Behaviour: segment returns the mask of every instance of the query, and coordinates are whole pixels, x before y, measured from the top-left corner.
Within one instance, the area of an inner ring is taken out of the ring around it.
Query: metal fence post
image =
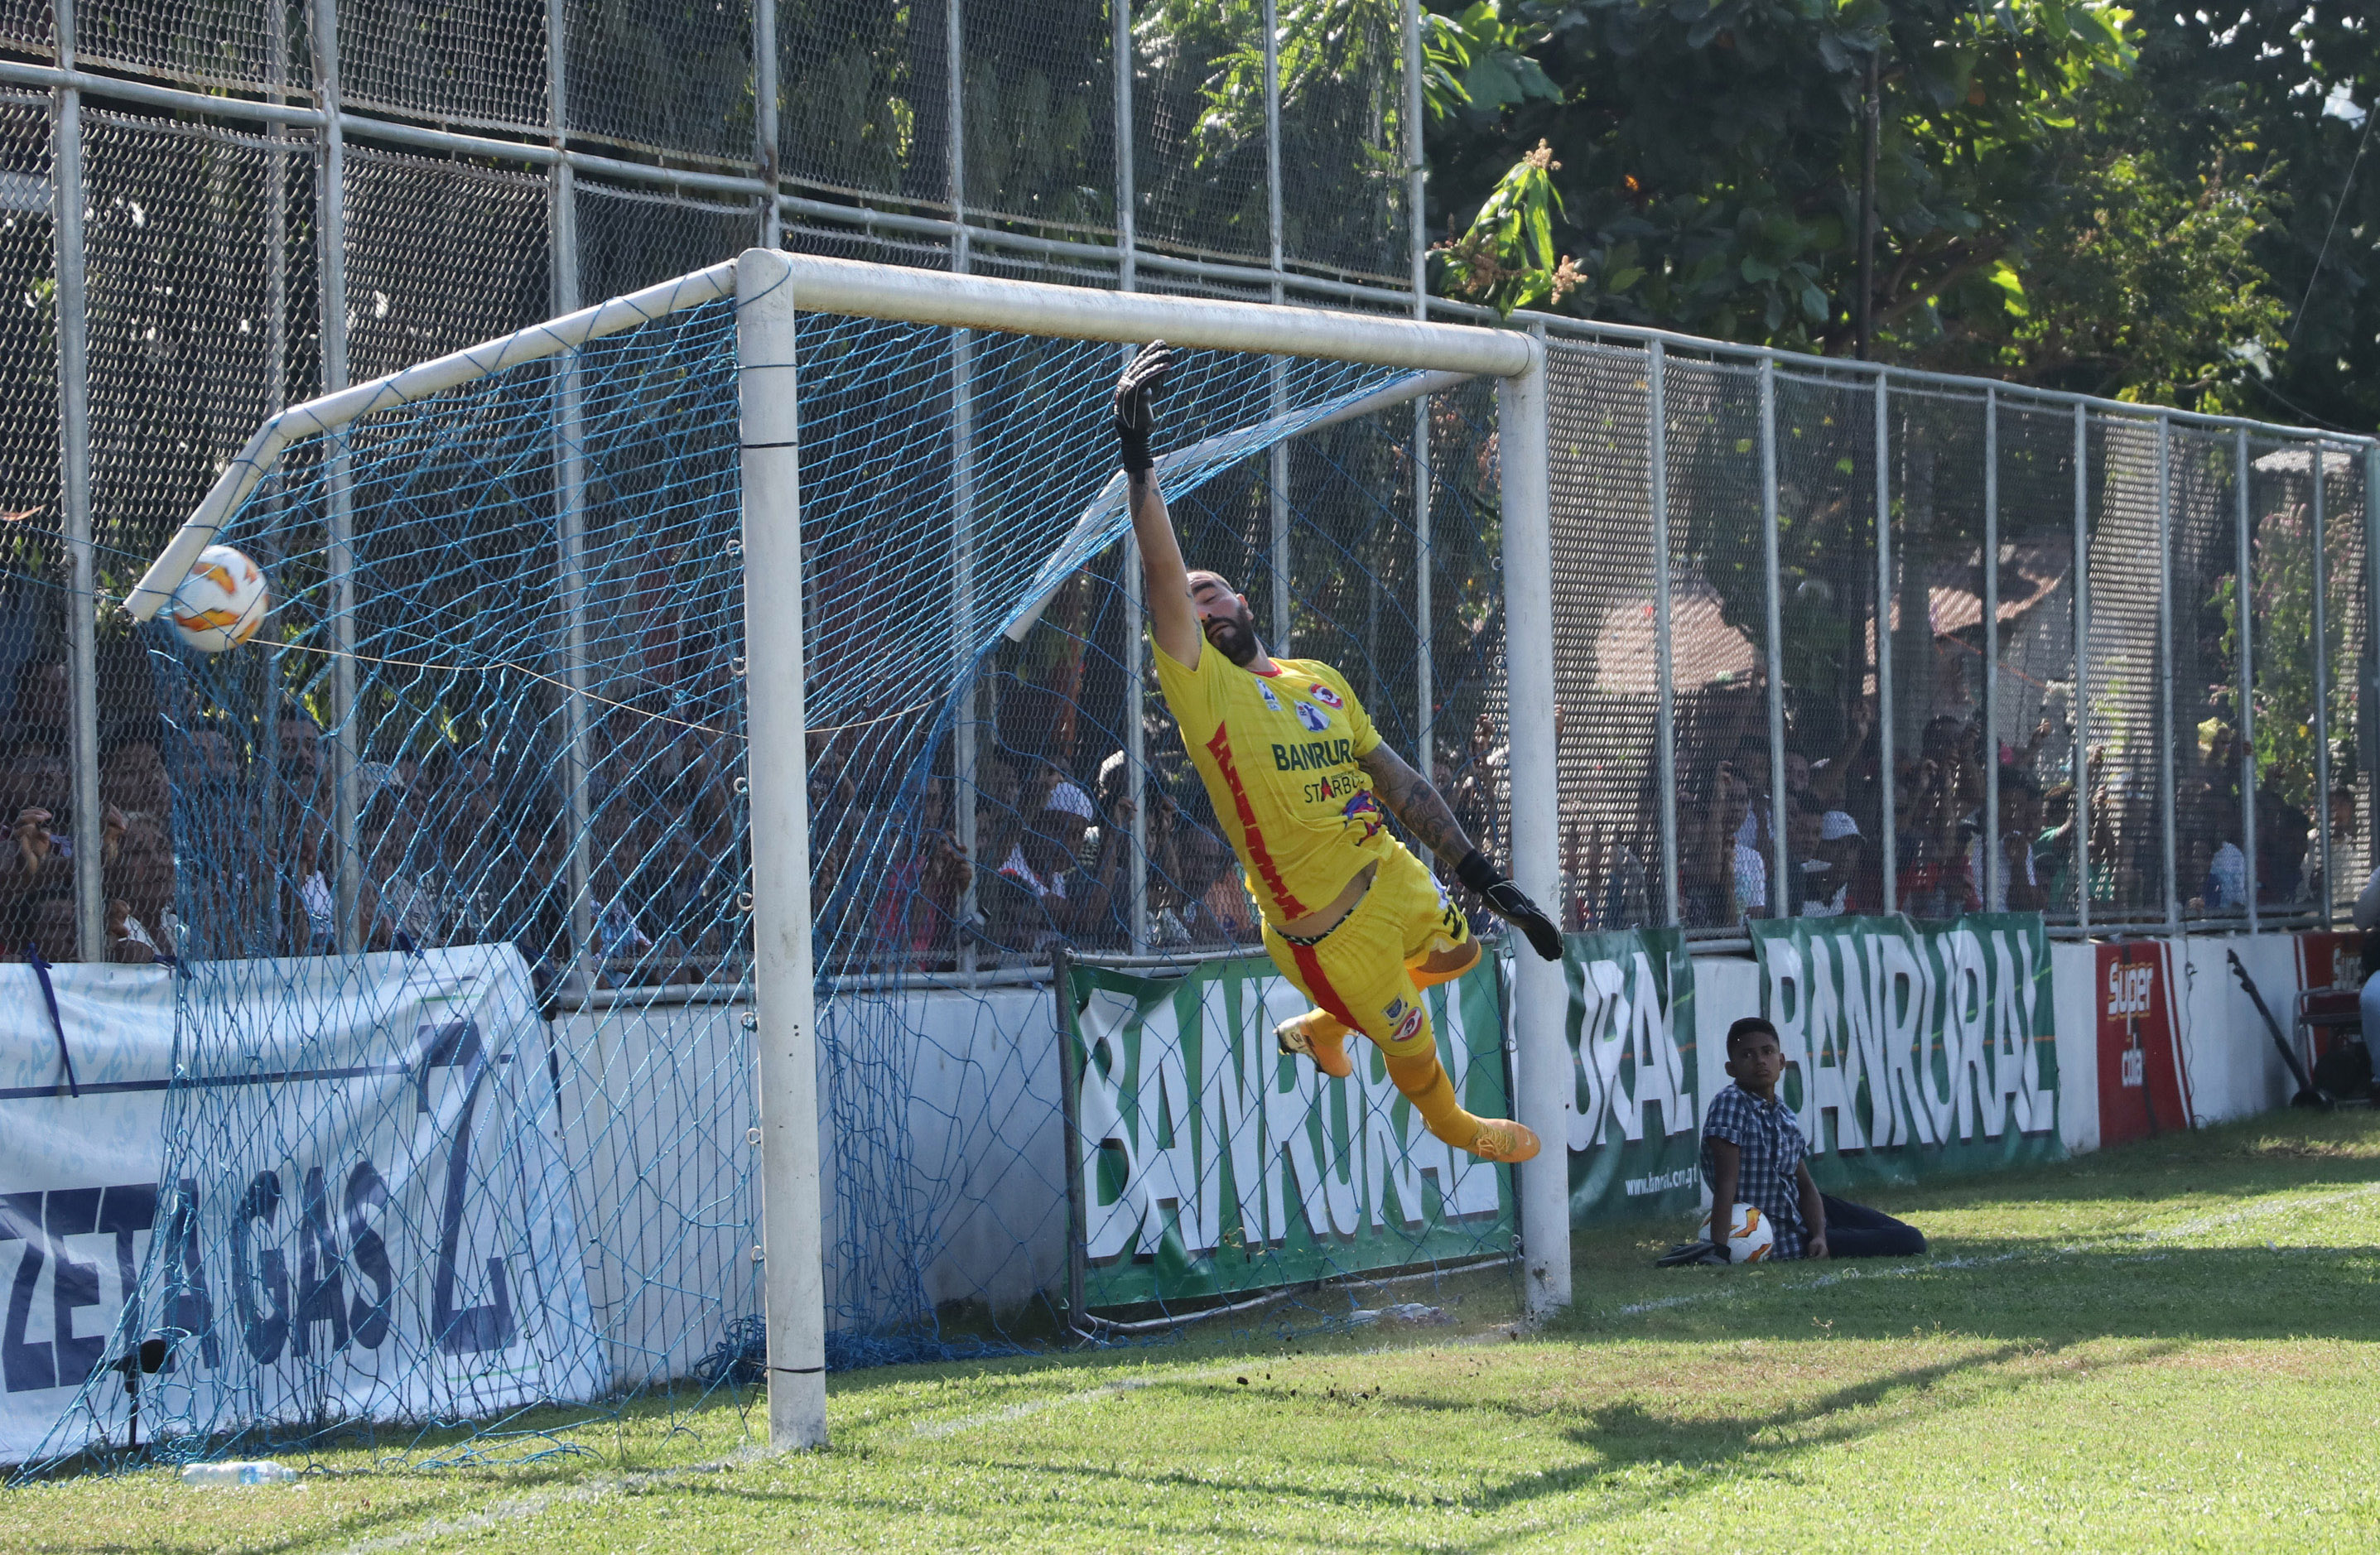
[[[1982,857],[1982,905],[1986,912],[2005,910],[2007,893],[2013,882],[2005,880],[1999,832],[2000,775],[1999,769],[1998,571],[1999,554],[1998,405],[1997,387],[1986,386],[1985,397],[1985,457],[1982,610],[1984,649],[1981,705],[1985,736],[1985,787]]]
[[[1418,638],[1415,669],[1416,715],[1415,766],[1425,778],[1434,780],[1434,647],[1432,578],[1432,521],[1433,482],[1429,396],[1417,397],[1413,407],[1414,516],[1415,568],[1415,599]],[[1402,0],[1402,14],[1403,49],[1406,182],[1412,315],[1419,322],[1427,321],[1425,109],[1419,0]]]
[[[2380,718],[2380,442],[2363,444],[2363,646],[2374,658],[2363,671],[2367,686],[2356,700],[2356,715],[2370,712]],[[2371,813],[2363,817],[2363,835],[2374,839],[2367,856],[2380,866],[2380,775],[2368,771],[2366,784],[2370,790]],[[2367,729],[2359,742],[2367,750],[2380,750],[2380,729]]]
[[[324,454],[328,514],[328,569],[332,576],[333,696],[331,844],[336,860],[336,945],[343,954],[358,954],[368,936],[360,918],[360,860],[356,850],[358,804],[354,724],[358,717],[350,467],[344,432],[330,439]],[[319,101],[324,114],[317,228],[322,388],[327,393],[349,387],[345,282],[344,142],[339,115],[337,0],[313,0],[311,42]]]
[[[755,103],[755,164],[766,189],[761,200],[760,244],[774,249],[783,247],[780,171],[778,83],[776,51],[776,16],[774,0],[752,0],[753,51],[753,79]]]
[[[589,699],[584,538],[583,379],[577,352],[557,358],[554,445],[559,581],[564,614],[565,752],[563,760],[570,832],[567,925],[573,975],[591,990],[600,973],[600,950],[594,933],[591,716]],[[566,161],[557,161],[550,179],[552,306],[557,316],[577,310],[581,298],[574,170]],[[549,116],[552,144],[559,151],[567,140],[567,16],[564,0],[547,0]]]
[[[1145,606],[1144,585],[1136,538],[1127,532],[1123,543],[1125,599],[1123,668],[1127,685],[1125,744],[1127,787],[1132,797],[1130,886],[1133,904],[1129,924],[1131,949],[1143,954],[1149,944],[1148,794],[1146,741],[1146,678],[1143,655]],[[1113,0],[1113,72],[1116,120],[1116,219],[1119,290],[1136,290],[1135,237],[1134,215],[1133,82],[1129,0]],[[1132,353],[1128,346],[1121,353],[1128,359]]]
[[[1888,416],[1888,372],[1877,370],[1874,400],[1875,518],[1876,555],[1876,613],[1874,626],[1877,685],[1876,722],[1877,730],[1880,798],[1877,823],[1880,835],[1881,909],[1887,916],[1898,911],[1897,851],[1897,782],[1895,764],[1891,633],[1895,598],[1890,543],[1890,447]]]
[[[2156,418],[2156,523],[2158,593],[2155,684],[2158,713],[2153,723],[2158,745],[2157,777],[2159,800],[2165,925],[2169,935],[2180,933],[2177,821],[2173,801],[2176,789],[2175,746],[2180,731],[2175,714],[2174,613],[2172,603],[2170,417],[2162,413]]]
[[[2253,703],[2252,548],[2251,520],[2251,461],[2247,431],[2243,429],[2235,431],[2236,571],[2234,591],[2234,626],[2237,638],[2240,810],[2246,922],[2249,933],[2259,932],[2255,813],[2256,772],[2254,755],[2255,717]]]
[[[1758,368],[1763,565],[1765,583],[1769,769],[1770,877],[1767,913],[1771,918],[1793,916],[1788,902],[1788,830],[1782,812],[1785,746],[1776,424],[1775,359],[1764,353]]]
[[[973,505],[972,331],[957,328],[951,333],[953,607],[952,631],[953,669],[964,687],[962,707],[953,727],[953,818],[957,844],[974,866],[961,894],[955,937],[959,970],[973,972],[977,948],[964,930],[975,918],[978,898],[975,876],[979,868],[976,795],[979,758],[977,699],[979,688],[971,671],[976,653]],[[965,224],[965,170],[962,117],[964,91],[964,22],[961,0],[947,0],[945,14],[946,91],[948,110],[947,190],[954,225],[950,261],[954,273],[965,273],[972,259]]]
[[[2333,869],[2328,701],[2329,677],[2326,595],[2325,500],[2326,475],[2322,443],[2317,440],[2311,447],[2312,504],[2313,629],[2314,654],[2313,734],[2315,748],[2315,803],[2317,847],[2322,886],[2317,907],[2318,923],[2325,930],[2331,927],[2337,893]]]
[[[2073,745],[2071,822],[2074,832],[2078,929],[2087,938],[2090,928],[2091,893],[2089,847],[2091,832],[2088,662],[2088,408],[2079,402],[2074,407],[2073,462],[2072,558],[2070,569],[2074,663],[2072,699]]]
[[[1265,0],[1262,6],[1267,208],[1270,300],[1277,305],[1285,300],[1279,61],[1278,0]],[[1274,443],[1268,456],[1272,584],[1270,651],[1286,654],[1292,650],[1290,574],[1289,449],[1286,441]],[[1287,410],[1286,363],[1279,357],[1270,358],[1270,414],[1279,417]]]
[[[66,597],[73,884],[79,957],[93,963],[106,960],[102,813],[98,785],[99,732],[96,649],[96,589],[91,464],[87,290],[80,98],[75,87],[62,86],[54,91],[54,241],[62,515],[68,558],[68,585]],[[54,0],[59,65],[70,70],[75,63],[76,23],[73,0]]]
[[[283,891],[271,885],[282,878],[278,856],[295,861],[297,850],[284,833],[279,742],[283,678],[283,649],[264,632],[255,643],[259,660],[258,735],[253,755],[253,781],[258,798],[259,846],[266,861],[257,922],[258,936],[250,942],[249,954],[270,956],[283,954]],[[288,128],[276,118],[266,125],[269,189],[265,204],[266,256],[267,403],[274,413],[287,407],[288,306],[287,266]],[[284,104],[288,62],[287,6],[276,4],[265,7],[269,55],[266,64],[267,100],[276,107]],[[270,576],[280,558],[265,546],[257,559]]]
[[[1672,640],[1672,587],[1668,504],[1666,402],[1666,356],[1664,344],[1656,338],[1647,350],[1647,451],[1654,588],[1657,686],[1656,778],[1658,793],[1661,880],[1667,905],[1665,921],[1674,928],[1682,924],[1681,895],[1675,760],[1674,650]]]
[[[1136,288],[1135,112],[1134,103],[1134,67],[1131,0],[1111,0],[1111,58],[1116,182],[1114,221],[1117,240],[1119,285],[1121,290],[1131,291]]]

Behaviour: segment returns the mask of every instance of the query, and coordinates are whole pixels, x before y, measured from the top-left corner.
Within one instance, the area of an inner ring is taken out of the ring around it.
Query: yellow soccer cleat
[[[1308,1057],[1323,1074],[1342,1079],[1353,1075],[1354,1065],[1344,1051],[1344,1031],[1321,1037],[1310,1033],[1307,1022],[1321,1012],[1311,1012],[1279,1024],[1274,1030],[1278,1048],[1281,1054]],[[1341,1023],[1326,1014],[1323,1018],[1335,1027]]]
[[[1540,1141],[1535,1132],[1515,1121],[1497,1119],[1479,1119],[1477,1132],[1468,1148],[1475,1155],[1488,1161],[1505,1164],[1515,1164],[1534,1159],[1540,1151]]]

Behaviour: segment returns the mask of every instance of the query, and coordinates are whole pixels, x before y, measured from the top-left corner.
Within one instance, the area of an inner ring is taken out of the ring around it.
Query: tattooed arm
[[[1444,799],[1431,784],[1393,752],[1385,743],[1357,759],[1371,777],[1379,801],[1415,838],[1450,866],[1457,866],[1475,849]]]
[[[1357,759],[1373,780],[1379,802],[1420,842],[1454,869],[1455,875],[1497,915],[1521,929],[1536,953],[1548,961],[1560,959],[1563,945],[1558,927],[1499,869],[1471,843],[1437,790],[1383,744]]]

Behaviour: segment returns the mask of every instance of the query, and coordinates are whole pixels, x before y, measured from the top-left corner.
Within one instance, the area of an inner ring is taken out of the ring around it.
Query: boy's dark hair
[[[1726,1035],[1726,1049],[1730,1059],[1734,1056],[1740,1041],[1755,1034],[1766,1034],[1775,1040],[1779,1034],[1774,1025],[1765,1017],[1754,1015],[1740,1018],[1731,1024]]]

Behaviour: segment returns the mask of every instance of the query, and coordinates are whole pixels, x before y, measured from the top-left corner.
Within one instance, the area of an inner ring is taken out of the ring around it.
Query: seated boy
[[[1775,1236],[1772,1259],[1921,1256],[1927,1246],[1922,1233],[1893,1217],[1819,1192],[1806,1164],[1807,1148],[1794,1115],[1775,1095],[1786,1064],[1772,1023],[1751,1015],[1734,1022],[1728,1031],[1726,1070],[1735,1082],[1715,1096],[1703,1126],[1702,1168],[1715,1205],[1752,1204],[1769,1219]]]

